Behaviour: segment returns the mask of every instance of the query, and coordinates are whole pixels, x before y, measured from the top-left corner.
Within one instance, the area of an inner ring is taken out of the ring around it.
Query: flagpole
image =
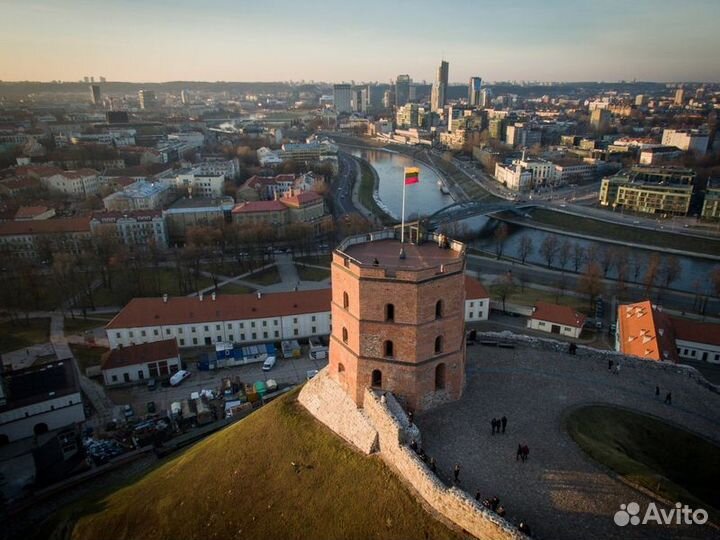
[[[403,175],[403,192],[402,199],[401,222],[401,244],[405,243],[404,242],[404,229],[405,209],[406,187],[405,175]]]

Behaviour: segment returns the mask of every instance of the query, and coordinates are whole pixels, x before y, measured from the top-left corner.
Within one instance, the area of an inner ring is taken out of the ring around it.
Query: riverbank
[[[498,219],[527,227],[552,232],[557,231],[567,235],[584,239],[617,244],[635,248],[650,249],[660,249],[668,253],[693,257],[698,257],[720,262],[720,241],[688,235],[681,235],[627,226],[542,208],[536,208],[528,211],[531,218],[525,218],[513,213],[502,213],[494,215]]]
[[[359,202],[375,216],[381,222],[383,226],[391,226],[396,224],[397,220],[378,204],[376,197],[379,183],[379,178],[377,172],[368,161],[360,157],[354,156],[350,156],[358,165],[360,169],[360,182],[358,190],[358,194]]]

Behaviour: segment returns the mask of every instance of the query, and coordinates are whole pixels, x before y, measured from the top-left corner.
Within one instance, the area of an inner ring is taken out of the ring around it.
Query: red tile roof
[[[481,282],[471,276],[465,275],[465,279],[466,299],[484,299],[489,298],[489,294],[487,290],[482,284]]]
[[[698,343],[720,346],[720,324],[708,323],[676,318],[671,317],[671,321],[674,328],[676,339]]]
[[[274,293],[263,294],[259,299],[255,293],[236,295],[218,295],[214,301],[206,295],[202,302],[196,297],[171,297],[165,302],[160,298],[134,298],[111,320],[105,329],[127,328],[200,323],[217,321],[255,319],[325,312],[330,311],[331,297],[331,288],[317,290]]]
[[[49,208],[42,206],[21,206],[17,211],[15,215],[15,219],[25,219],[32,218],[47,212]]]
[[[176,338],[171,339],[119,348],[111,350],[105,357],[102,364],[103,370],[141,364],[179,357],[179,352]]]
[[[633,304],[621,305],[618,308],[617,318],[620,348],[623,354],[659,361],[664,360],[678,362],[678,357],[675,342],[673,326],[670,317],[660,309],[655,306],[654,307],[649,300]]]
[[[232,211],[233,214],[240,213],[257,213],[275,211],[283,211],[287,209],[283,204],[276,200],[269,201],[251,201],[237,204]]]
[[[295,207],[300,207],[304,205],[309,204],[315,203],[322,200],[322,196],[316,192],[312,191],[303,192],[293,196],[285,197],[280,200],[284,205]]]
[[[554,323],[577,328],[582,328],[586,320],[586,316],[578,312],[572,307],[542,302],[538,302],[535,306],[532,318],[535,319]]]
[[[63,173],[62,169],[51,166],[36,165],[34,166],[30,165],[15,167],[15,174],[19,176],[31,176],[39,178],[44,177],[48,177],[56,174]]]
[[[89,216],[74,218],[63,218],[34,221],[13,221],[0,223],[0,236],[30,235],[35,234],[69,233],[82,232],[90,233]]]

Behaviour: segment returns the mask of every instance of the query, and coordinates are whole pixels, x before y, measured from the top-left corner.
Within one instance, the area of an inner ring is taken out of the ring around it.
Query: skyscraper
[[[409,75],[405,74],[403,75],[398,75],[396,79],[395,98],[395,105],[399,107],[408,103],[410,95],[410,87],[412,80]]]
[[[352,112],[352,86],[349,84],[336,84],[333,86],[334,106],[337,113],[347,113]]]
[[[431,107],[433,111],[436,111],[443,108],[446,103],[446,95],[448,82],[449,64],[443,60],[438,68],[436,80],[433,85],[431,96]]]
[[[674,102],[675,105],[683,105],[684,101],[684,89],[682,88],[678,88],[675,93]]]
[[[95,84],[89,86],[91,97],[91,102],[95,105],[100,105],[101,103],[101,93],[100,86],[98,85],[93,85]]]
[[[153,108],[156,104],[157,100],[155,92],[150,90],[139,90],[138,93],[140,108],[144,110]]]
[[[481,102],[482,80],[480,77],[471,77],[469,82],[468,97],[469,105],[473,107],[481,106]]]

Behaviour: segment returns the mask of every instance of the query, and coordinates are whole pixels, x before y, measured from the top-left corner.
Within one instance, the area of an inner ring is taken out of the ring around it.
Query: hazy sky
[[[251,81],[315,80],[332,81],[384,81],[406,72],[415,80],[431,80],[442,56],[450,63],[450,82],[465,82],[473,74],[488,80],[593,80],[720,81],[720,0],[335,0],[0,0],[0,80],[77,80],[86,75],[105,76],[109,80],[140,81],[198,80]]]

